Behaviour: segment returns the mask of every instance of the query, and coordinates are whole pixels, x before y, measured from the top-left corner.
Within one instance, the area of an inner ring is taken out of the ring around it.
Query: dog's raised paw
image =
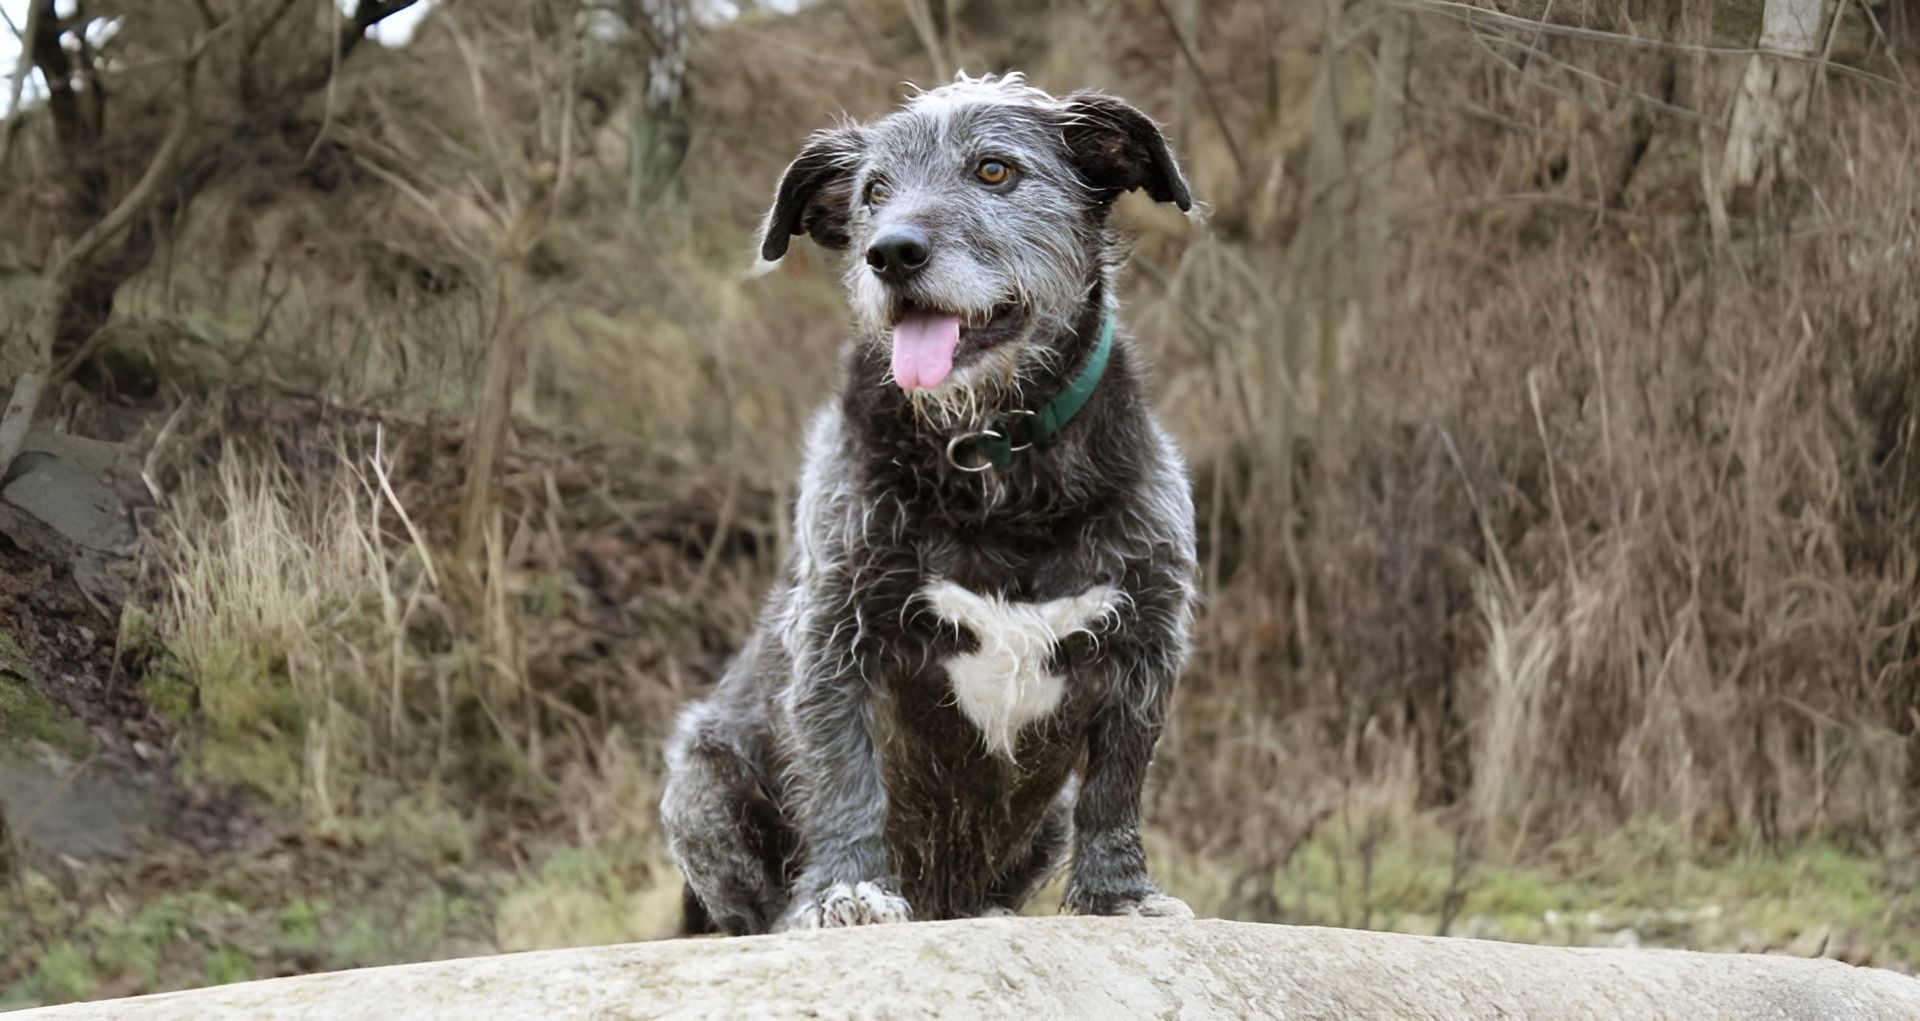
[[[780,928],[784,930],[830,928],[911,921],[911,910],[907,901],[875,882],[862,881],[854,884],[836,883],[814,898],[802,901],[789,911]]]

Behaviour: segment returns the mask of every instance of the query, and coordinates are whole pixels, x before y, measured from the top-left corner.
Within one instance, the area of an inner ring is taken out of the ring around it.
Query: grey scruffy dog
[[[686,708],[671,742],[662,811],[671,852],[686,877],[685,931],[742,933],[1014,912],[1072,856],[1065,908],[1079,913],[1192,917],[1149,876],[1141,836],[1142,786],[1187,650],[1196,566],[1190,492],[1182,459],[1146,404],[1131,340],[1115,337],[1115,278],[1123,253],[1107,221],[1115,198],[1133,189],[1188,210],[1190,191],[1158,127],[1130,105],[1100,93],[1051,96],[1014,74],[958,81],[917,95],[885,119],[817,132],[786,170],[760,236],[763,260],[780,260],[797,234],[851,254],[845,280],[856,331],[841,391],[810,427],[790,557],[752,635],[709,699]]]

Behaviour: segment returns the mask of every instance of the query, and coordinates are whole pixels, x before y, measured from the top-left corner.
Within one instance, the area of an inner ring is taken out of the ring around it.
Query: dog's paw
[[[911,910],[907,901],[874,882],[863,881],[855,884],[836,883],[815,897],[802,899],[790,909],[779,927],[781,931],[842,927],[911,921]]]
[[[1180,919],[1191,919],[1195,917],[1191,908],[1180,899],[1155,891],[1139,893],[1100,895],[1072,895],[1065,906],[1068,911],[1082,915],[1123,916]]]
[[[1164,894],[1154,894],[1124,903],[1116,914],[1144,917],[1186,919],[1194,918],[1195,914],[1189,905],[1177,898]]]

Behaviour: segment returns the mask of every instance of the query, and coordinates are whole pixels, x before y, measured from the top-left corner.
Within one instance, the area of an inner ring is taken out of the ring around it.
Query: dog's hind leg
[[[787,868],[794,855],[795,840],[752,749],[751,728],[727,717],[724,706],[716,701],[693,706],[684,714],[668,752],[669,771],[661,806],[670,852],[687,881],[682,935],[716,932],[739,935],[767,932],[787,903]]]

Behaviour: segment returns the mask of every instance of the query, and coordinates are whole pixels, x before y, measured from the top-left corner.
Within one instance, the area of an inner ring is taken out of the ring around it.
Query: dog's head
[[[912,97],[901,109],[878,121],[817,132],[785,172],[761,233],[760,255],[769,262],[783,257],[793,236],[805,233],[826,247],[849,251],[845,283],[862,343],[890,346],[893,381],[920,403],[952,406],[1047,362],[1050,343],[1065,336],[1103,270],[1106,215],[1118,194],[1137,189],[1186,211],[1192,205],[1188,187],[1158,126],[1130,105],[1102,93],[1078,92],[1057,98],[1027,84],[1019,74],[968,78]]]

